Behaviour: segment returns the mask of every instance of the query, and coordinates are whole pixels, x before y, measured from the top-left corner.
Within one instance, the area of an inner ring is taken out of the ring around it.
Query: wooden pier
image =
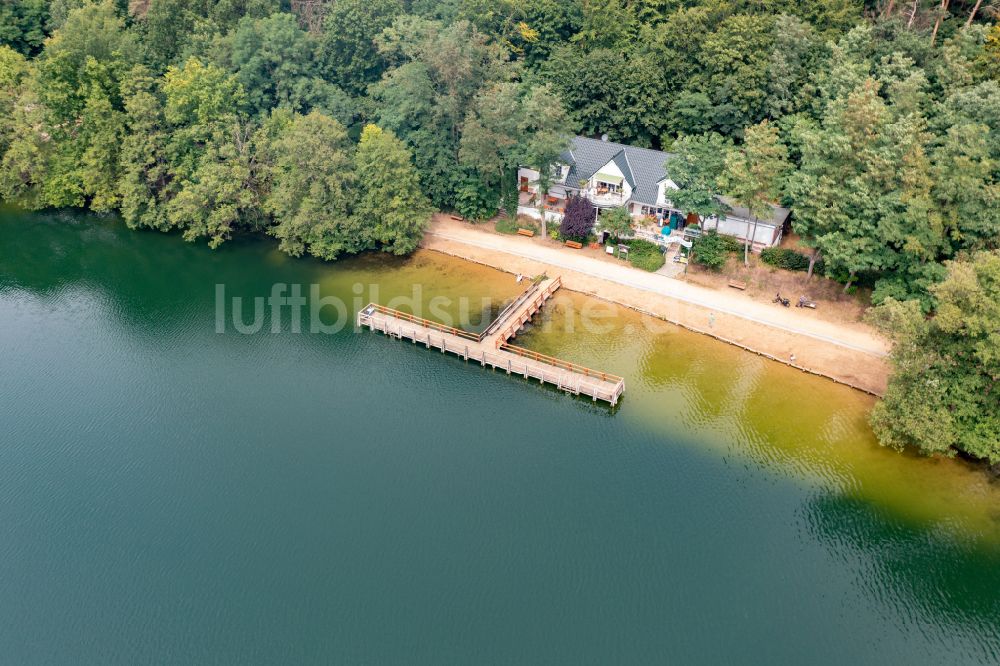
[[[561,285],[561,278],[555,277],[530,286],[500,313],[496,319],[480,334],[475,334],[372,303],[362,309],[357,316],[357,325],[402,340],[406,340],[461,357],[515,375],[553,385],[575,395],[584,395],[616,406],[624,390],[624,379],[619,377],[515,346],[508,343]]]

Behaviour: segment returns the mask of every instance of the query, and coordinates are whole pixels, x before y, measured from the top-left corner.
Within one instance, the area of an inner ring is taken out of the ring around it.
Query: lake
[[[363,303],[406,297],[421,315],[480,327],[522,288],[510,275],[426,251],[408,258],[367,256],[331,263],[286,257],[266,238],[238,238],[214,252],[165,234],[128,231],[117,219],[70,213],[28,214],[0,210],[0,662],[15,664],[471,664],[701,664],[979,664],[1000,662],[1000,485],[969,464],[900,454],[878,447],[865,421],[873,398],[631,311],[563,290],[517,339],[519,345],[626,377],[627,393],[615,409],[418,346],[353,329],[353,314]],[[328,299],[317,320],[309,303],[298,312],[250,307],[277,285]]]

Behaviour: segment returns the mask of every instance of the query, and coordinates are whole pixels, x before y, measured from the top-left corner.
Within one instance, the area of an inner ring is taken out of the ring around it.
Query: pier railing
[[[394,309],[379,305],[371,302],[369,305],[362,309],[359,315],[364,316],[371,316],[367,313],[379,312],[378,313],[399,319],[439,332],[452,334],[458,337],[478,343],[481,342],[481,336],[467,332],[461,329],[445,325]]]
[[[524,358],[547,364],[592,378],[613,383],[617,383],[625,381],[622,377],[601,371],[596,370],[554,357],[513,345],[502,343],[497,349],[508,352]]]
[[[536,294],[532,294],[530,307],[522,313],[522,316],[514,319],[501,329],[497,339],[498,348],[517,333],[525,322],[533,316],[541,306],[561,285],[561,277],[557,276],[554,280],[550,281],[547,286]],[[519,309],[524,303],[525,299],[519,299],[514,310]],[[514,313],[505,311],[504,317],[508,317]],[[530,294],[535,287],[528,289],[525,295]],[[502,318],[498,317],[495,325],[502,322]],[[491,325],[490,330],[495,328]]]
[[[501,327],[506,319],[523,305],[538,289],[538,284],[531,284],[526,290],[506,306],[481,334],[481,339],[488,337]]]
[[[497,347],[514,335],[521,327],[561,285],[561,278],[557,277],[549,282],[541,291],[538,284],[532,284],[513,301],[501,311],[497,317],[483,332],[476,334],[457,328],[448,326],[391,308],[371,303],[359,312],[359,319],[375,312],[444,333],[449,333],[465,339],[479,343],[492,336],[505,325],[497,339]],[[529,300],[531,304],[527,310],[521,310]],[[520,312],[520,316],[508,321],[511,317]]]
[[[557,278],[530,287],[516,299],[486,331],[479,335],[373,303],[358,312],[357,325],[381,332],[392,338],[406,340],[455,355],[466,360],[479,361],[482,365],[556,386],[560,389],[576,395],[584,395],[616,405],[624,391],[624,378],[506,343],[559,286],[560,282]],[[492,332],[502,326],[504,331],[498,333]]]

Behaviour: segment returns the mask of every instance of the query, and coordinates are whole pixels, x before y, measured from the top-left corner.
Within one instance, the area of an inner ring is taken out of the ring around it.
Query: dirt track
[[[511,273],[561,275],[566,288],[585,293],[638,310],[814,373],[822,375],[872,393],[881,394],[885,389],[889,371],[887,360],[888,343],[863,323],[829,322],[812,310],[788,309],[755,301],[736,291],[714,290],[656,274],[643,272],[626,265],[604,260],[542,241],[498,234],[487,226],[477,227],[438,215],[421,245],[426,248],[494,267]]]

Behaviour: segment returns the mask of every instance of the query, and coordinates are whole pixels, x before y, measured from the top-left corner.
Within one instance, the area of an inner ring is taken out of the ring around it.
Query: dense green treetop
[[[401,0],[339,0],[331,5],[326,16],[317,54],[318,61],[322,64],[324,76],[334,84],[354,95],[364,95],[369,85],[378,81],[389,65],[387,58],[380,52],[374,38],[391,25],[395,19],[403,13]]]
[[[367,247],[380,249],[396,254],[407,254],[415,249],[430,221],[432,206],[422,191],[418,175],[412,164],[412,157],[405,144],[391,132],[369,124],[363,130],[355,155],[355,171],[360,176],[354,204],[362,239]]]
[[[269,147],[272,188],[265,201],[265,210],[278,221],[268,232],[280,240],[279,248],[295,257],[307,252],[325,259],[333,259],[345,252],[355,252],[364,247],[351,214],[353,193],[357,178],[353,162],[353,148],[343,124],[315,110],[306,116],[296,115],[292,117],[277,111],[269,121],[268,131],[275,133]]]
[[[927,319],[915,301],[903,302],[890,299],[872,312],[871,319],[890,335],[895,343],[892,359],[894,372],[884,399],[873,410],[871,420],[876,433],[884,444],[898,448],[914,447],[924,452],[951,455],[959,451],[995,463],[1000,462],[1000,252],[981,252],[964,261],[950,262],[946,279],[930,288],[938,305],[936,316]]]
[[[671,148],[673,156],[665,165],[667,175],[679,189],[666,193],[674,206],[687,212],[697,214],[701,220],[713,216],[724,216],[725,208],[720,200],[721,192],[719,182],[725,168],[727,155],[732,147],[731,141],[715,132],[702,135],[681,135],[673,144]]]
[[[723,169],[717,182],[722,192],[749,211],[754,222],[771,217],[772,207],[778,200],[784,185],[784,180],[790,168],[787,158],[787,148],[780,140],[777,128],[765,121],[746,129],[744,144],[729,151],[725,159]],[[746,264],[751,240],[755,231],[750,230],[745,236],[744,261]]]
[[[0,5],[0,44],[4,44],[25,55],[34,55],[40,50],[46,35],[45,27],[49,20],[49,2],[45,0],[26,0],[22,2],[6,2]]]

